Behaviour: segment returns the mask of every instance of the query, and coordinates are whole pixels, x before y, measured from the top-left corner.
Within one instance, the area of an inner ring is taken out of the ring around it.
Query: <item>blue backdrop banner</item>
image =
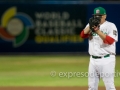
[[[0,7],[2,8],[0,11],[0,21],[1,19],[0,28],[0,43],[1,47],[0,48],[0,52],[87,52],[88,50],[88,41],[89,40],[80,38],[79,34],[84,28],[88,22],[89,18],[92,16],[94,8],[100,6],[104,7],[106,9],[107,13],[107,20],[116,24],[118,30],[118,34],[119,34],[120,24],[119,26],[120,17],[119,19],[120,13],[117,9],[119,9],[120,8],[120,4],[93,4],[95,3],[89,4],[57,4],[48,4],[28,3],[30,4],[24,3],[0,3]],[[120,50],[118,49],[120,44],[120,42],[117,42],[117,54],[120,54]]]
[[[85,26],[86,25],[87,11],[87,6],[85,5],[76,5],[68,4],[70,5],[64,4],[41,4],[33,3],[25,4],[27,3],[17,4],[19,3],[13,4],[4,4],[6,3],[0,5],[1,9],[2,8],[0,11],[1,24],[0,31],[0,43],[1,47],[0,48],[0,52],[82,52],[87,51],[88,43],[87,45],[87,40],[82,39],[79,35],[81,31]]]

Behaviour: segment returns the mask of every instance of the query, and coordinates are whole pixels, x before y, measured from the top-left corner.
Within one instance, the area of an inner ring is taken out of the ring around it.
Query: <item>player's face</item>
[[[102,15],[94,15],[94,18],[98,18],[100,21],[101,19],[100,23],[102,21],[102,17],[103,19]]]
[[[105,21],[106,17],[106,15],[94,15],[94,17],[102,18],[101,19],[101,23],[103,23]]]

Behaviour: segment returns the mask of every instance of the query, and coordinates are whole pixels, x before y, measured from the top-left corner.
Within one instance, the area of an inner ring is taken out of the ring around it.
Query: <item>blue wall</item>
[[[28,3],[0,3],[0,8],[2,8],[0,11],[0,18],[1,22],[0,33],[0,52],[87,52],[88,48],[88,40],[86,39],[84,40],[78,36],[88,22],[89,18],[92,16],[93,10],[95,7],[102,6],[106,9],[107,13],[107,20],[116,24],[119,33],[120,26],[119,23],[119,19],[120,13],[118,9],[120,8],[120,4],[93,4],[95,3],[89,4],[62,4],[48,4],[32,3],[26,4]],[[13,35],[9,32],[7,31],[11,28],[14,28],[16,31],[19,26],[21,22],[23,24],[22,28],[21,33],[17,34],[18,35]],[[15,28],[14,22],[17,22],[18,19],[18,25],[17,23]],[[120,42],[117,43],[117,48],[119,48]],[[117,49],[117,54],[120,54],[120,50]],[[13,19],[16,20],[12,22]],[[13,15],[10,14],[13,13]],[[9,18],[7,19],[4,18]],[[15,19],[18,18],[17,20]]]

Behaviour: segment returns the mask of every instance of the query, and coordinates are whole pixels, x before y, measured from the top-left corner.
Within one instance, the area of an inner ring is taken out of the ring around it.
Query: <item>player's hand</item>
[[[92,29],[96,32],[98,30],[99,30],[100,25],[96,26],[93,26]]]

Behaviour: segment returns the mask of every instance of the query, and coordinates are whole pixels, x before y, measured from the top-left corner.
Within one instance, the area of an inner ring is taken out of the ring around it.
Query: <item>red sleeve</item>
[[[80,34],[81,37],[84,38],[88,38],[89,34],[84,34],[84,30],[82,30],[82,32]]]
[[[111,43],[112,45],[115,40],[111,37],[107,35],[106,36],[106,37],[104,41],[103,41],[105,44],[109,44],[110,45]]]

